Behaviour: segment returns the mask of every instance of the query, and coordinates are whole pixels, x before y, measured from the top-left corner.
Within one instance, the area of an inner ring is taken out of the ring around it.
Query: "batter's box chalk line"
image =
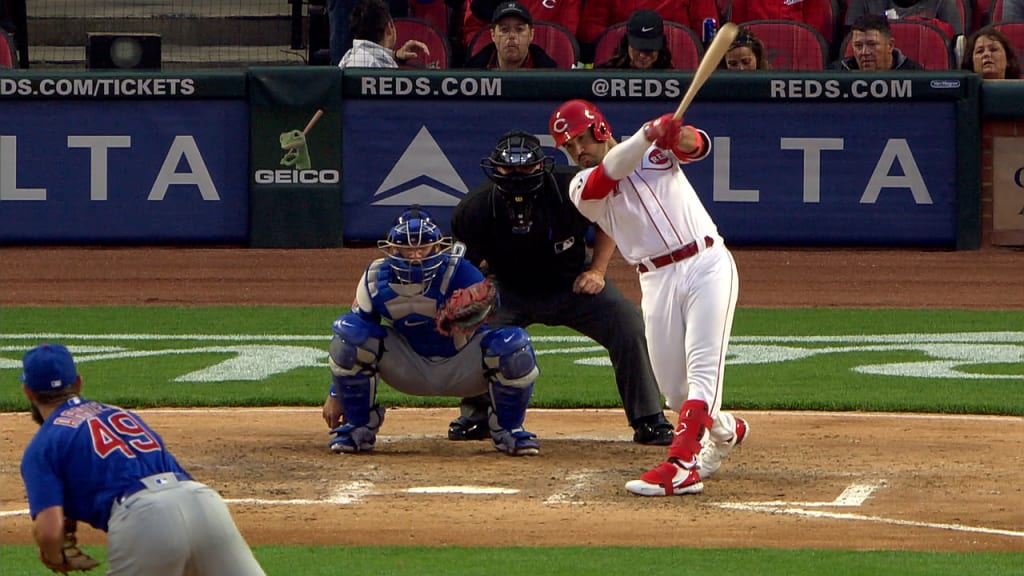
[[[826,519],[869,522],[899,526],[926,528],[1005,536],[1024,539],[1024,532],[976,526],[905,520],[845,512],[835,512],[819,509],[829,507],[848,508],[861,506],[874,492],[886,485],[885,480],[878,480],[874,482],[851,484],[833,502],[793,502],[779,501],[719,503],[709,505],[724,509],[761,513],[791,515]]]

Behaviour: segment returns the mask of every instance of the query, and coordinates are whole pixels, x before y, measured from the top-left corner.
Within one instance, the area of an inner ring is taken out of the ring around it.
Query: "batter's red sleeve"
[[[598,200],[607,197],[615,188],[617,181],[609,177],[604,170],[603,164],[599,164],[587,177],[581,197],[584,200]]]

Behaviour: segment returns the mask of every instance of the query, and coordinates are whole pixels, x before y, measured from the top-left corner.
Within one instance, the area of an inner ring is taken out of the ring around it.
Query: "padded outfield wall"
[[[548,145],[547,120],[557,104],[569,98],[586,98],[600,104],[618,137],[634,132],[645,120],[674,109],[692,75],[576,72],[532,72],[504,75],[475,71],[341,71],[333,68],[289,67],[196,73],[44,73],[14,70],[0,75],[0,242],[7,244],[227,244],[266,247],[326,247],[377,240],[401,208],[415,202],[430,209],[445,226],[460,197],[485,178],[478,164],[505,130],[533,131]],[[685,119],[707,130],[714,140],[712,156],[685,169],[730,244],[811,246],[854,245],[977,248],[982,244],[982,210],[1004,213],[998,224],[1015,226],[1013,203],[1024,194],[1017,159],[1024,139],[1012,134],[999,142],[1003,150],[991,167],[998,205],[990,208],[982,202],[982,122],[1015,123],[1023,117],[1024,86],[1008,82],[991,91],[972,74],[955,71],[901,75],[789,73],[715,74],[700,92]],[[549,147],[558,162],[569,163],[565,155]]]

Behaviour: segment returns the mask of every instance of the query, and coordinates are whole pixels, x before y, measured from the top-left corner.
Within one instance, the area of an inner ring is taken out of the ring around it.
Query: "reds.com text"
[[[365,77],[361,79],[360,90],[361,95],[366,96],[467,96],[502,96],[502,78],[461,78],[449,77],[435,78],[421,77],[415,78],[382,76],[380,77]]]

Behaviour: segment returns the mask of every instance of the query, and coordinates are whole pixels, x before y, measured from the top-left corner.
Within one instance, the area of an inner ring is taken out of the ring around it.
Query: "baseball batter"
[[[486,317],[471,311],[461,328],[460,307],[451,304],[464,299],[470,306],[475,299],[489,307],[495,303],[496,291],[477,268],[462,257],[465,248],[447,238],[425,210],[414,206],[402,214],[379,245],[386,256],[370,263],[360,280],[352,310],[336,319],[329,349],[332,383],[322,414],[333,435],[328,447],[336,453],[368,452],[374,449],[377,434],[386,410],[375,401],[379,378],[399,391],[416,396],[476,396],[490,392],[489,431],[496,450],[512,456],[530,456],[540,452],[536,436],[522,428],[538,370],[529,334],[520,327],[487,328]]]
[[[41,561],[53,571],[86,570],[99,564],[77,549],[74,534],[78,520],[108,533],[108,575],[228,575],[247,576],[264,574],[237,528],[224,501],[216,491],[196,481],[179,464],[159,436],[136,413],[79,397],[82,382],[69,349],[59,344],[42,344],[24,354],[22,384],[34,418],[41,426],[25,450],[21,466]]]
[[[570,196],[580,211],[614,239],[624,259],[637,267],[642,295],[641,305],[651,362],[659,387],[669,407],[679,411],[679,418],[667,460],[626,485],[627,491],[644,496],[663,496],[700,493],[703,489],[702,478],[714,474],[729,451],[747,436],[747,423],[721,410],[723,372],[738,291],[737,268],[716,227],[679,165],[704,158],[711,152],[709,135],[667,114],[646,124],[631,137],[619,144],[613,137],[611,128],[598,108],[585,100],[571,100],[561,105],[550,118],[549,130],[555,142],[585,169],[577,174],[570,185]]]

